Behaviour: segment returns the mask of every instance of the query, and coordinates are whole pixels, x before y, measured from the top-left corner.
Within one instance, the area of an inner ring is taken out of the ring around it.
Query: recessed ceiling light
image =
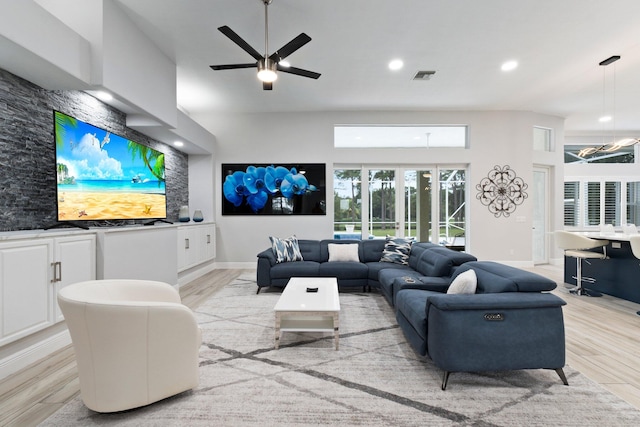
[[[97,93],[96,91],[96,96],[101,100],[107,102],[113,100],[113,96],[110,94],[104,91],[98,91]]]
[[[172,144],[175,144],[173,145],[177,147],[181,147],[185,144],[181,141],[176,141]]]
[[[598,119],[600,123],[601,122],[608,122],[612,120],[612,117],[610,116],[603,116]]]
[[[403,61],[399,59],[396,59],[389,62],[388,66],[390,70],[398,70],[402,68],[404,64],[403,65]]]
[[[518,62],[514,60],[511,60],[504,63],[503,63],[501,67],[502,71],[511,71],[517,68],[518,66]]]

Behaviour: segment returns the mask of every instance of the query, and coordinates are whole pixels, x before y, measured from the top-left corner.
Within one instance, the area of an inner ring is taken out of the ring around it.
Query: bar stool
[[[630,236],[629,239],[630,244],[633,255],[637,258],[640,259],[640,234],[637,234],[637,228],[636,230],[636,234]],[[640,311],[638,311],[637,314],[640,315]]]
[[[582,287],[582,282],[595,283],[595,279],[588,277],[582,278],[582,260],[593,259],[607,259],[606,247],[609,243],[609,240],[598,239],[594,239],[578,234],[561,230],[554,232],[556,244],[559,248],[564,249],[564,255],[570,257],[576,257],[576,287],[569,292],[579,295],[592,296],[602,296],[597,293],[589,293]],[[598,248],[602,247],[603,253],[586,250],[591,249]]]

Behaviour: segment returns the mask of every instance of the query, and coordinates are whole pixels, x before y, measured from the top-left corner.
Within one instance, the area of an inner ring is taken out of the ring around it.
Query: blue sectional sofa
[[[554,369],[565,385],[569,385],[562,369],[565,363],[565,340],[562,307],[565,303],[562,299],[550,293],[556,286],[555,282],[537,274],[491,261],[478,261],[472,255],[455,251],[430,243],[412,243],[407,264],[381,261],[386,242],[383,238],[368,240],[298,240],[302,261],[278,262],[271,247],[258,255],[257,278],[258,291],[265,286],[285,287],[290,277],[337,277],[339,288],[352,287],[377,288],[394,308],[399,326],[410,344],[418,354],[430,357],[443,372],[442,389],[446,389],[450,372],[511,370],[522,369]],[[330,244],[344,244],[357,245],[357,259],[350,261],[329,261]],[[468,276],[473,271],[473,293],[461,294],[447,293],[461,275]]]
[[[450,280],[469,270],[473,270],[477,278],[477,288],[475,294],[446,294],[446,289],[430,290],[429,279],[424,278],[420,283],[405,286],[396,293],[396,318],[407,339],[417,353],[430,357],[437,366],[444,371],[442,389],[446,388],[450,372],[486,371],[528,369],[554,369],[567,386],[567,381],[562,369],[565,364],[565,339],[562,306],[566,304],[562,299],[548,292],[556,288],[556,283],[542,276],[516,268],[489,261],[467,262],[458,268]],[[441,280],[434,280],[435,288],[441,286]]]
[[[391,300],[394,279],[404,277],[446,276],[442,283],[449,283],[450,277],[456,267],[467,261],[476,260],[473,256],[448,249],[432,243],[413,243],[407,265],[390,262],[380,262],[386,245],[386,239],[354,240],[325,239],[327,240],[297,240],[303,260],[299,261],[277,263],[273,250],[269,248],[258,254],[257,275],[258,293],[260,288],[270,286],[285,287],[290,277],[336,277],[340,288],[353,287],[380,288],[387,299]],[[360,262],[337,261],[329,262],[329,244],[347,244],[358,245],[358,257]],[[380,277],[385,282],[380,282]]]

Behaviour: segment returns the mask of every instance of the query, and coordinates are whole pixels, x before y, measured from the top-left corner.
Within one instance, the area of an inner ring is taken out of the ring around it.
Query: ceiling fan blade
[[[273,83],[271,82],[263,82],[263,90],[272,90],[273,88]]]
[[[217,29],[225,35],[240,47],[252,56],[254,59],[259,60],[264,57],[258,52],[229,27],[227,26],[222,26]]]
[[[274,61],[279,61],[287,57],[312,40],[307,34],[302,33],[296,37],[281,48],[273,53],[269,58]]]
[[[321,75],[322,74],[318,73],[298,68],[294,67],[285,67],[278,64],[277,66],[277,70],[280,71],[292,74],[310,78],[314,79],[318,79]]]
[[[248,68],[252,68],[257,67],[257,63],[246,63],[242,64],[235,64],[217,65],[213,65],[209,66],[214,70],[224,70],[235,69]]]

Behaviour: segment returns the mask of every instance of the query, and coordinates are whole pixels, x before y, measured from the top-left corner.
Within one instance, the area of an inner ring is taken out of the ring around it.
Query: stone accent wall
[[[179,207],[188,204],[188,155],[126,127],[126,115],[83,92],[77,91],[47,91],[0,68],[0,231],[39,229],[56,224],[56,178],[54,124],[53,110],[56,110],[126,138],[148,146],[164,153],[167,202],[167,220],[177,222]],[[109,226],[133,224],[129,221],[85,222],[90,226]]]

